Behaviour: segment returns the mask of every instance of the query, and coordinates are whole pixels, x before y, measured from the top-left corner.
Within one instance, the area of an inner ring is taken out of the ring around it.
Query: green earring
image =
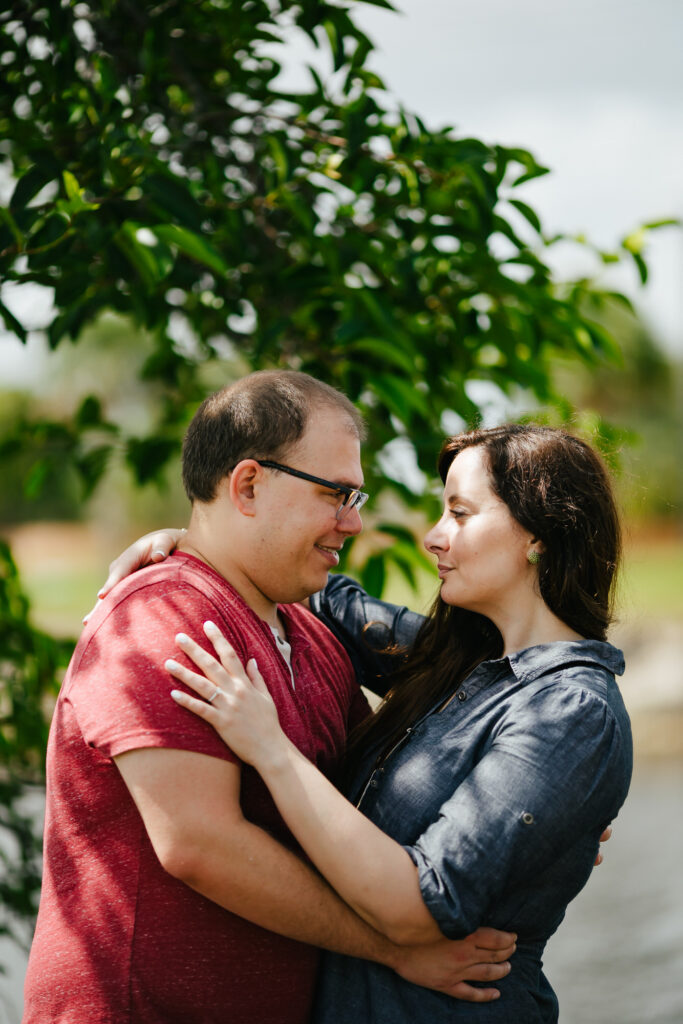
[[[539,563],[541,558],[540,554],[536,549],[531,549],[527,554],[527,560],[530,564],[535,565]]]

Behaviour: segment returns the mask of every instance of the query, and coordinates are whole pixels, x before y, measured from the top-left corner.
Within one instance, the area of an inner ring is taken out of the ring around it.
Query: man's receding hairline
[[[364,423],[360,414],[358,422],[343,405],[336,403],[332,398],[328,399],[320,395],[309,407],[304,430],[300,436],[285,447],[281,457],[285,457],[298,450],[304,441],[308,431],[315,418],[316,413],[329,410],[336,414],[340,423],[345,423],[348,434],[358,440],[361,445],[365,438],[363,429]]]

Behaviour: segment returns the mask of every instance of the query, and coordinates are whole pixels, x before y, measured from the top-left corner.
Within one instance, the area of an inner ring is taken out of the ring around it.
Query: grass
[[[683,539],[672,538],[666,541],[637,542],[627,548],[623,575],[619,590],[620,604],[623,616],[627,618],[633,613],[641,617],[661,617],[673,619],[683,619]]]
[[[102,571],[93,566],[72,566],[56,575],[54,571],[37,569],[25,570],[22,574],[24,589],[31,603],[33,621],[39,627],[60,636],[77,637],[80,632],[83,616],[95,605],[97,591],[106,578],[106,570]]]

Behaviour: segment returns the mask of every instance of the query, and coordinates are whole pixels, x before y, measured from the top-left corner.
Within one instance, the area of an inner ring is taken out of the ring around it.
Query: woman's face
[[[437,558],[439,575],[442,581],[441,597],[446,603],[483,614],[498,623],[502,615],[506,618],[521,599],[535,593],[534,583],[537,576],[526,558],[532,548],[540,550],[532,535],[513,518],[507,506],[493,491],[483,446],[474,446],[465,449],[455,457],[449,469],[444,491],[444,511],[441,518],[425,537],[425,548]]]

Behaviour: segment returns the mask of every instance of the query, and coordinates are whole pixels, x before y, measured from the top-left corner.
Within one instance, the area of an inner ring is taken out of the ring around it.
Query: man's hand
[[[508,959],[516,950],[516,936],[483,926],[463,940],[451,941],[446,939],[427,945],[407,947],[400,950],[397,962],[391,965],[399,975],[409,982],[439,991],[461,1000],[475,1002],[489,1002],[499,998],[500,994],[496,988],[480,988],[472,986],[468,982],[495,982],[505,977],[512,970]]]

